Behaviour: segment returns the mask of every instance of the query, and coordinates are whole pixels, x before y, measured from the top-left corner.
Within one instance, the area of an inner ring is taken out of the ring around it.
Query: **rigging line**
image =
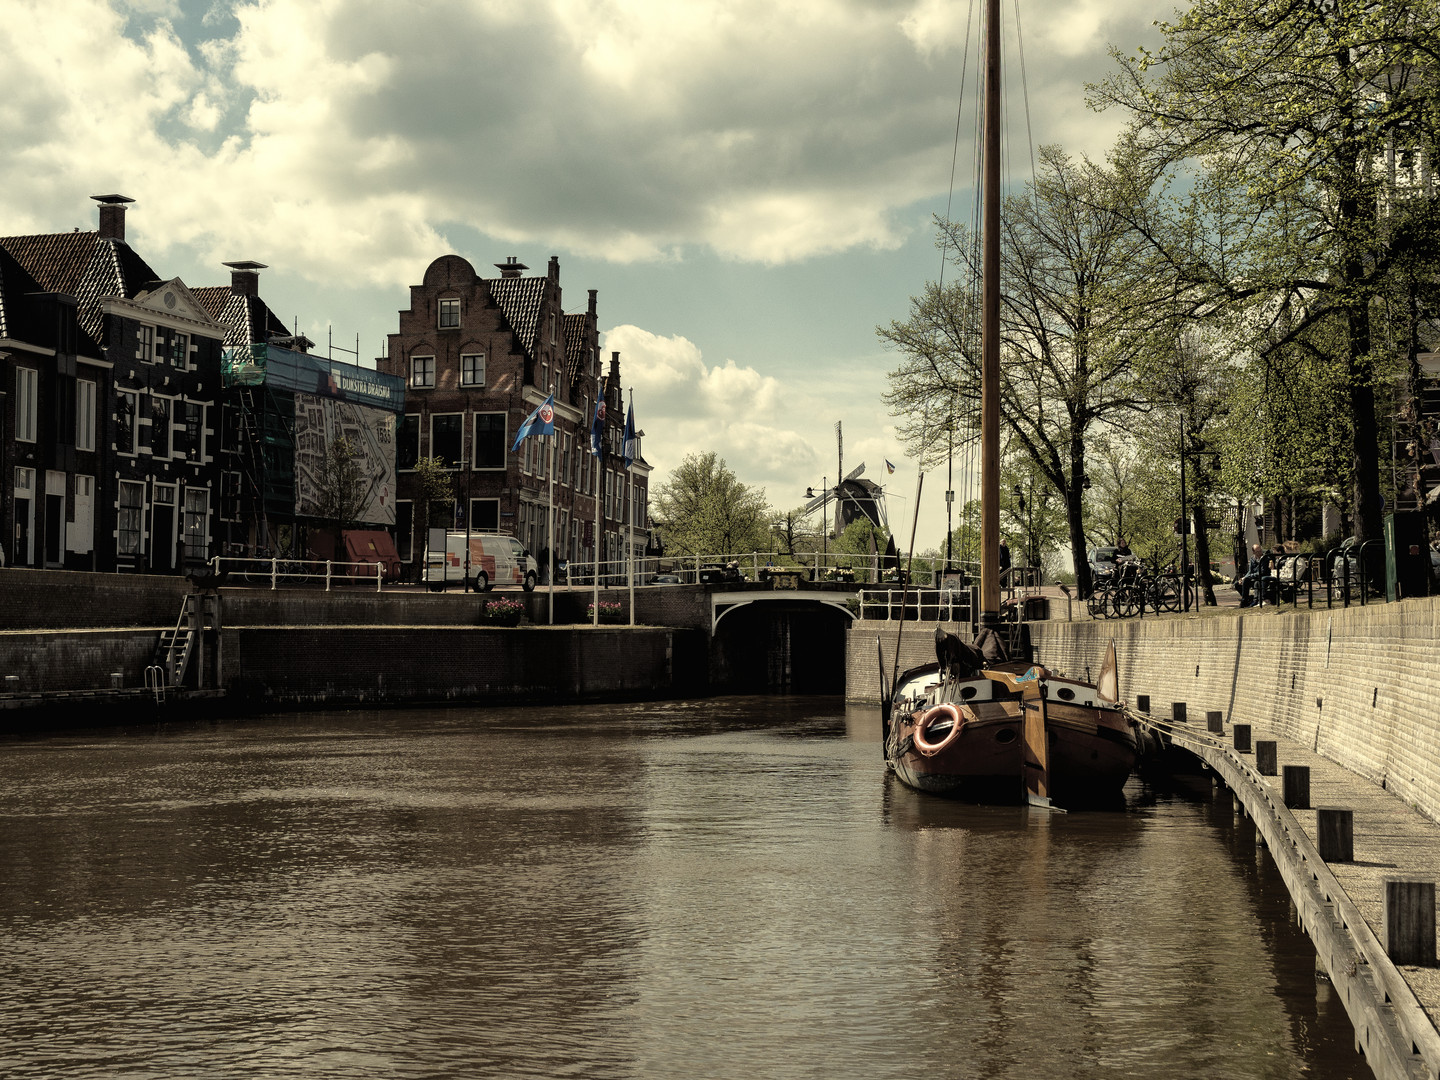
[[[953,201],[961,129],[964,112],[964,92],[968,68],[970,35],[974,20],[975,0],[971,0],[967,21],[965,43],[962,53],[962,68],[960,76],[961,97],[958,103],[952,154],[952,160],[945,218],[947,225],[950,220]],[[945,278],[946,247],[942,244],[939,282],[942,292]]]
[[[1021,78],[1022,97],[1025,117],[1026,139],[1030,157],[1032,186],[1035,182],[1037,177],[1033,130],[1032,126],[1023,41],[1023,29],[1020,15],[1019,0],[1014,0],[1015,21],[1017,40],[1017,48]]]

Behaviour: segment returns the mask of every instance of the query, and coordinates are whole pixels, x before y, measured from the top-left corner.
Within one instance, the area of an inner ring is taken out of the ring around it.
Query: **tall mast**
[[[1000,202],[1000,78],[1001,74],[999,1],[986,0],[983,135],[982,206],[982,294],[981,529],[981,626],[998,627],[1000,606],[999,555],[999,456],[1000,412],[999,408]]]

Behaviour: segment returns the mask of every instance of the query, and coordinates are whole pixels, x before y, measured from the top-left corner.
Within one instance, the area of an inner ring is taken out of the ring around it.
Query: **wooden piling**
[[[1270,776],[1278,775],[1278,743],[1274,740],[1259,740],[1254,743],[1254,748],[1257,770],[1261,775]]]
[[[1182,724],[1187,723],[1187,703],[1183,702],[1174,702],[1172,705],[1172,722],[1176,724]]]
[[[1317,815],[1316,844],[1321,858],[1328,862],[1352,862],[1354,858],[1353,847],[1353,810],[1346,808],[1320,807],[1316,809]]]
[[[1299,765],[1284,765],[1282,772],[1283,804],[1290,809],[1310,809],[1310,773],[1309,766]]]
[[[1206,712],[1207,726],[1207,731],[1214,733],[1223,733],[1223,712],[1218,710],[1210,710]]]
[[[1233,738],[1235,750],[1240,753],[1249,753],[1251,749],[1251,738],[1252,726],[1248,724],[1238,724],[1233,724]]]
[[[1383,930],[1386,952],[1396,965],[1437,966],[1436,949],[1436,897],[1434,881],[1386,878]]]

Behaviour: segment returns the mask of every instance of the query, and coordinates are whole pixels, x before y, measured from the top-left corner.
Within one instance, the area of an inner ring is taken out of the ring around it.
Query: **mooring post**
[[[1310,809],[1310,782],[1309,767],[1301,765],[1284,765],[1282,773],[1283,804],[1290,809]]]
[[[1321,858],[1328,862],[1353,862],[1353,810],[1346,808],[1316,807],[1317,819],[1316,844]]]
[[[1234,749],[1242,754],[1251,752],[1251,737],[1252,725],[1235,723],[1232,728],[1233,734]]]
[[[1434,881],[1386,878],[1383,935],[1388,956],[1395,964],[1437,967],[1436,948],[1436,897]]]
[[[1136,696],[1136,707],[1139,712],[1147,714],[1150,712],[1150,696],[1141,694]]]
[[[1172,722],[1176,724],[1183,724],[1187,723],[1187,703],[1183,702],[1174,702],[1172,705]]]
[[[1223,733],[1223,712],[1218,710],[1210,710],[1206,712],[1207,726],[1208,731],[1212,733]]]
[[[1277,776],[1278,766],[1278,743],[1274,740],[1257,740],[1254,746],[1257,770],[1261,775],[1270,776]]]

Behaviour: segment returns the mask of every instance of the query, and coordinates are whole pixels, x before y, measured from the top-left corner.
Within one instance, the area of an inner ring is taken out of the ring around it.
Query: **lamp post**
[[[816,578],[819,579],[824,558],[828,556],[828,477],[822,477],[822,492],[820,496],[822,503],[822,563],[817,565]],[[805,495],[809,499],[816,498],[813,487],[808,487]]]

